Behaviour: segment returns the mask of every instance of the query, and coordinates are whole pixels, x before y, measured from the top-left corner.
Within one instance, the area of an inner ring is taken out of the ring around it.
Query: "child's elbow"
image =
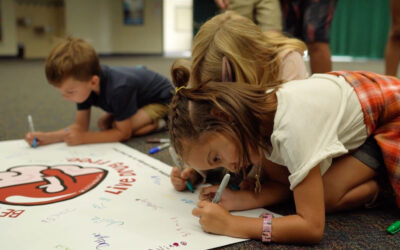
[[[318,224],[311,226],[309,232],[307,236],[307,243],[313,244],[317,244],[322,240],[324,232],[324,224],[322,223],[318,223]]]
[[[130,133],[128,134],[123,134],[125,135],[121,136],[121,140],[119,141],[125,141],[130,139],[131,138],[131,134]]]
[[[133,134],[129,131],[120,131],[119,140],[120,141],[125,141],[130,139],[132,135]]]

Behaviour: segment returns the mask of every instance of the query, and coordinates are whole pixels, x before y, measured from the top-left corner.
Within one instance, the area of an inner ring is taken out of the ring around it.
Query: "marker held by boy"
[[[35,132],[34,127],[33,120],[31,115],[27,115],[29,116],[27,117],[29,126],[31,133]],[[37,139],[35,138],[33,138],[33,148],[36,148],[37,146]]]
[[[213,203],[217,203],[219,202],[222,195],[222,193],[226,187],[228,183],[230,178],[230,174],[225,174],[224,178],[223,178],[219,187],[212,201]]]
[[[165,143],[161,145],[153,148],[149,150],[149,154],[153,154],[158,152],[168,147],[169,147],[170,143]]]
[[[170,146],[169,148],[169,152],[174,163],[180,170],[181,171],[183,171],[183,168],[179,161],[178,161],[176,153],[174,149]],[[191,192],[193,193],[194,191],[194,189],[190,181],[188,179],[186,182],[186,185]]]

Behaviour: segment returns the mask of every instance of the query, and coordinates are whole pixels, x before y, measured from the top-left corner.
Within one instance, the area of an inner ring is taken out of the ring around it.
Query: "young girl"
[[[172,145],[184,163],[190,167],[200,170],[212,169],[221,166],[232,172],[247,171],[246,167],[252,164],[258,172],[265,171],[272,178],[262,183],[259,193],[248,190],[233,191],[229,189],[224,190],[220,204],[211,203],[207,199],[218,187],[213,186],[202,189],[200,200],[192,215],[197,216],[204,231],[234,237],[260,239],[264,241],[316,243],[320,241],[324,232],[325,212],[341,211],[361,206],[375,200],[379,191],[374,166],[366,164],[348,152],[360,147],[370,135],[374,136],[382,151],[392,186],[396,190],[398,206],[400,203],[399,162],[400,156],[400,79],[367,72],[334,72],[327,74],[317,74],[305,80],[292,81],[277,87],[254,86],[241,83],[232,83],[210,82],[197,88],[184,88],[187,83],[189,71],[179,70],[174,80],[177,90],[170,107],[170,137]],[[249,209],[268,206],[289,198],[292,190],[297,214],[276,218],[264,213],[263,218],[250,218],[232,215],[228,211]],[[264,165],[264,157],[274,163]]]
[[[210,81],[235,81],[244,82],[257,85],[274,86],[283,82],[300,79],[305,79],[308,75],[302,56],[303,53],[306,48],[305,44],[299,40],[286,37],[278,32],[262,32],[260,28],[249,19],[231,11],[227,11],[222,14],[217,15],[202,25],[194,40],[193,45],[191,67],[191,76],[189,87],[195,87]],[[177,190],[181,190],[185,189],[185,179],[189,178],[196,179],[196,175],[194,171],[187,169],[181,173],[178,168],[173,168],[171,175],[171,180],[174,186]],[[180,59],[174,62],[172,68],[176,68],[189,65],[187,61]]]
[[[285,82],[290,80],[307,78],[308,74],[303,60],[302,55],[306,48],[305,44],[299,40],[295,39],[291,39],[278,32],[262,32],[260,28],[249,19],[230,11],[228,11],[214,17],[202,25],[193,42],[191,69],[191,86],[195,86],[212,81],[222,81],[229,74],[223,74],[225,65],[227,73],[230,67],[232,68],[232,81],[244,82],[259,85],[268,85],[277,83],[281,81]],[[227,62],[222,62],[224,57]]]

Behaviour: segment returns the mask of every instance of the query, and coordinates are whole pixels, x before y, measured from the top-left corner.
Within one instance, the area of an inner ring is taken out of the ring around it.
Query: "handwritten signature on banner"
[[[161,206],[156,205],[152,203],[146,199],[144,199],[136,198],[135,201],[138,202],[145,204],[146,206],[152,208],[156,210],[162,208]]]
[[[111,201],[111,199],[102,197],[99,198],[100,202],[100,203],[93,204],[93,207],[99,209],[103,209],[107,207],[105,204]]]
[[[91,222],[98,224],[103,223],[101,224],[106,224],[106,226],[116,225],[121,226],[125,224],[123,221],[115,220],[113,219],[101,218],[97,216],[94,216],[91,220],[93,221]]]
[[[161,182],[160,177],[161,176],[151,176],[151,178],[154,184],[159,185],[160,185]]]
[[[176,231],[180,233],[182,237],[186,237],[191,235],[191,233],[187,232],[185,232],[185,231],[181,225],[180,226],[179,218],[177,217],[171,217],[170,219],[174,222],[176,227]]]
[[[93,235],[95,238],[95,243],[97,243],[96,249],[99,250],[103,248],[104,247],[108,247],[110,246],[109,243],[107,243],[105,239],[110,237],[108,236],[104,236],[98,233],[93,233]]]
[[[172,244],[161,245],[154,248],[150,248],[147,250],[167,250],[173,248],[182,246],[183,247],[187,246],[188,245],[187,242],[183,241],[179,242],[178,244],[178,242],[170,243]]]
[[[52,222],[56,221],[56,220],[65,215],[76,211],[77,210],[76,208],[72,209],[66,208],[68,209],[65,209],[57,213],[55,213],[41,220],[41,222],[49,223]]]

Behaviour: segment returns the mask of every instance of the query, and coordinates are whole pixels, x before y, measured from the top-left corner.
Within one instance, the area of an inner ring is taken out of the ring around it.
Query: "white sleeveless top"
[[[274,121],[273,132],[271,136],[272,149],[265,152],[267,159],[288,168],[289,172],[290,189],[294,189],[308,174],[311,169],[320,164],[321,176],[327,171],[331,164],[333,158],[346,154],[349,150],[357,148],[367,139],[367,132],[360,103],[351,85],[346,82],[344,78],[326,74],[314,74],[309,79],[291,81],[283,84],[277,92],[278,105]]]

